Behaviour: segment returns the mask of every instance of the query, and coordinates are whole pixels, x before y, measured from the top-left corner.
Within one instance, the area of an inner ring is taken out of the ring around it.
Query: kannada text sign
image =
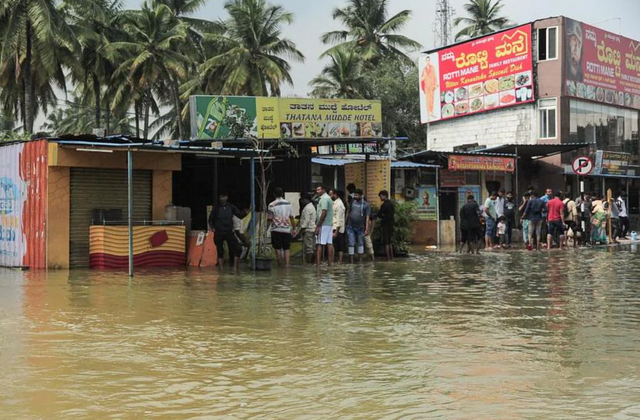
[[[565,91],[566,95],[603,103],[640,109],[640,42],[614,34],[580,22],[565,18],[565,54],[566,72]]]
[[[420,72],[421,120],[422,124],[534,101],[533,80],[533,69],[531,41],[531,24],[525,25],[439,50],[420,58],[419,67]]]

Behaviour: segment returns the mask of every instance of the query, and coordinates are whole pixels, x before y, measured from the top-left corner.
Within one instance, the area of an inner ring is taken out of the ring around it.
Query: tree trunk
[[[93,87],[95,99],[95,128],[101,128],[101,87],[99,79],[95,73],[92,74],[93,83]]]
[[[144,107],[145,107],[144,120],[144,130],[143,137],[145,140],[148,139],[149,129],[150,104],[148,99],[146,99]]]
[[[181,117],[182,105],[180,98],[177,78],[176,80],[171,80],[174,97],[174,105],[176,109],[176,122],[178,130],[178,140],[185,140],[183,129],[182,121]]]
[[[134,103],[135,115],[135,121],[136,137],[139,138],[140,136],[140,124],[139,126],[140,118],[140,106],[139,101],[136,100]]]
[[[31,64],[32,56],[32,37],[31,24],[29,19],[26,20],[26,53],[25,62],[23,68],[23,74],[25,90],[25,102],[24,106],[25,110],[24,131],[26,133],[33,133],[34,117],[35,93],[33,83]]]
[[[110,114],[111,112],[109,104],[110,104],[110,98],[107,92],[105,95],[106,99],[105,104],[106,102],[107,106],[105,110],[105,134],[109,136],[110,130]]]

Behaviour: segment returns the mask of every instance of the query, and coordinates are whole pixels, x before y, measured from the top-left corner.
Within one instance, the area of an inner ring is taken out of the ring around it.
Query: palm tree
[[[415,51],[422,46],[417,42],[397,33],[409,20],[411,16],[411,10],[404,10],[391,17],[388,17],[388,0],[349,0],[347,6],[343,8],[336,8],[333,12],[333,19],[341,22],[347,29],[325,33],[321,39],[325,44],[340,43],[325,52],[324,55],[328,55],[337,48],[343,48],[357,51],[367,60],[374,60],[386,56],[395,56],[410,63],[411,59],[405,54],[405,51]]]
[[[59,9],[55,0],[2,0],[0,4],[0,38],[2,45],[0,56],[0,72],[4,73],[2,82],[4,99],[10,98],[13,102],[11,105],[3,104],[14,112],[19,110],[26,132],[32,132],[38,109],[44,109],[45,101],[53,92],[51,82],[55,83],[61,88],[66,89],[63,64],[71,58],[70,52],[78,46],[73,34]],[[13,72],[7,68],[12,66],[18,69]],[[8,74],[14,77],[11,81]]]
[[[66,11],[68,20],[79,41],[80,47],[76,53],[77,65],[72,66],[71,77],[79,92],[78,97],[82,98],[82,104],[93,106],[95,111],[94,123],[100,128],[102,121],[102,112],[103,108],[108,108],[108,99],[104,102],[102,94],[112,77],[116,67],[107,57],[105,48],[109,41],[117,38],[116,30],[111,24],[121,10],[122,0],[84,0],[70,5]],[[109,132],[110,113],[107,109],[105,121],[107,130]]]
[[[288,39],[282,37],[281,26],[293,23],[293,15],[279,6],[270,5],[264,0],[228,0],[224,6],[229,16],[219,32],[206,34],[204,38],[216,45],[220,53],[206,60],[199,68],[200,73],[218,74],[216,70],[222,69],[225,81],[221,89],[221,94],[230,94],[260,96],[280,96],[282,84],[294,84],[290,72],[291,67],[286,58],[300,62],[304,62],[304,56],[296,47],[295,43]]]
[[[363,72],[363,62],[357,53],[352,50],[347,50],[340,48],[332,51],[328,54],[332,62],[325,66],[320,75],[313,79],[310,84],[313,88],[312,95],[318,97],[325,97],[349,99],[356,99],[365,97],[365,91],[367,86],[366,79]]]
[[[136,113],[144,115],[144,137],[148,137],[149,121],[149,114],[152,110],[157,116],[159,107],[154,94],[170,100],[177,109],[181,109],[179,88],[180,80],[186,76],[189,59],[179,51],[187,36],[187,25],[179,20],[167,5],[159,4],[153,9],[146,1],[139,12],[129,12],[124,14],[122,21],[123,28],[130,39],[111,43],[107,50],[111,59],[121,63],[114,74],[114,79],[126,75],[127,83],[119,86],[115,95],[112,107],[116,107],[121,102],[131,95],[136,99]],[[178,128],[180,138],[184,138],[181,123]]]
[[[469,16],[456,18],[454,22],[455,26],[462,24],[468,25],[458,32],[455,39],[457,41],[461,39],[472,38],[497,31],[506,27],[512,25],[508,18],[499,15],[503,6],[502,0],[473,0],[463,6]]]

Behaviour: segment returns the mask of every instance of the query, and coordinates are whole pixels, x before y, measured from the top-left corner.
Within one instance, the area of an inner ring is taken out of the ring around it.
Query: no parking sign
[[[572,166],[574,173],[580,176],[584,176],[589,175],[593,171],[594,167],[593,161],[588,157],[582,156],[578,157],[573,161]]]

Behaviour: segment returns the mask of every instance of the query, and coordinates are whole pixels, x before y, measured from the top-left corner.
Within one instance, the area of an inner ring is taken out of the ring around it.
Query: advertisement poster
[[[420,83],[421,121],[423,124],[534,101],[533,82],[533,66],[531,42],[531,25],[527,24],[516,28],[493,34],[434,52],[419,59]]]
[[[429,186],[427,187],[422,187],[416,188],[417,197],[413,200],[417,206],[417,220],[437,221],[437,209],[438,199],[435,186]]]
[[[480,195],[480,186],[463,186],[458,188],[458,213],[463,206],[467,203],[467,196],[473,195],[477,203],[481,203],[482,201]]]
[[[378,195],[380,191],[385,190],[389,191],[391,186],[391,161],[387,160],[381,160],[377,161],[370,161],[365,164],[366,178],[366,188],[364,188],[365,197],[372,207],[379,208],[382,203]],[[357,187],[360,184],[356,184]]]
[[[46,141],[34,141],[27,143],[21,143],[0,147],[0,266],[7,267],[17,267],[28,266],[32,268],[44,268],[46,263],[45,252],[46,237],[44,220],[46,208],[47,160],[45,156],[47,145]]]
[[[599,175],[627,175],[631,158],[631,154],[625,153],[611,152],[599,150],[596,153],[594,169],[592,174]]]
[[[565,52],[566,72],[565,91],[566,95],[603,103],[640,109],[640,41],[636,41],[597,28],[580,22],[565,18]]]
[[[466,170],[479,171],[514,172],[515,170],[515,162],[514,158],[507,158],[483,156],[463,155],[450,155],[448,161],[448,169],[451,171],[462,171]]]
[[[192,96],[190,100],[191,122],[191,134],[193,139],[209,140],[231,138],[228,125],[225,121],[228,115],[233,115],[234,110],[239,109],[241,114],[251,126],[250,134],[261,138],[272,139],[276,138],[301,139],[382,138],[382,114],[380,101],[331,99],[268,98],[264,97],[202,96]]]

